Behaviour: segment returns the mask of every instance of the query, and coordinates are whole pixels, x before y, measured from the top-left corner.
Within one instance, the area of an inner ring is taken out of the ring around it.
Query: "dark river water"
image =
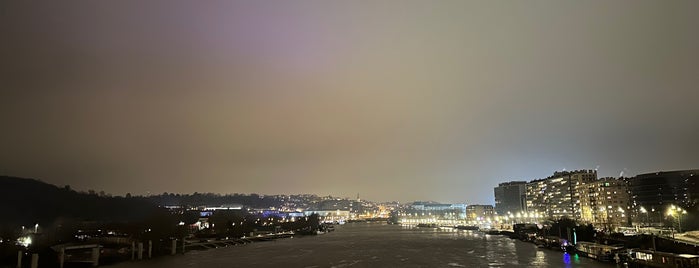
[[[616,267],[585,258],[545,249],[537,249],[533,244],[510,239],[503,236],[494,236],[472,231],[455,230],[450,228],[437,229],[412,227],[374,223],[353,223],[335,227],[337,231],[322,235],[299,237],[200,251],[190,251],[183,255],[163,257],[147,261],[122,263],[110,266],[117,268],[152,267],[322,267]]]

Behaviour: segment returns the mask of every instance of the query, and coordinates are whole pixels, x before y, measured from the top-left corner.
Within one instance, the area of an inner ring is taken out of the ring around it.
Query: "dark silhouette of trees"
[[[21,226],[32,226],[37,223],[43,226],[50,224],[61,218],[68,218],[89,221],[128,221],[142,219],[160,209],[146,198],[134,198],[112,197],[106,195],[87,194],[75,192],[64,187],[60,188],[37,180],[11,177],[0,177],[0,195],[2,199],[0,206],[5,216],[0,217],[0,225]]]
[[[199,212],[184,208],[202,205],[213,206],[232,205],[236,204],[251,207],[279,207],[285,202],[283,197],[270,197],[253,194],[247,195],[239,194],[223,195],[208,193],[179,194],[167,193],[146,197],[128,194],[124,197],[117,196],[113,197],[101,191],[76,192],[68,185],[59,187],[36,180],[12,177],[0,177],[0,195],[3,200],[0,204],[0,208],[6,216],[0,217],[0,232],[3,238],[16,238],[18,234],[12,232],[22,226],[33,226],[38,223],[43,229],[52,230],[51,236],[57,241],[70,241],[78,229],[103,229],[108,228],[120,231],[138,239],[164,239],[184,236],[189,232],[188,227],[199,220]],[[218,210],[208,219],[213,226],[205,232],[218,236],[240,237],[254,231],[270,231],[309,229],[316,230],[320,224],[318,215],[300,218],[292,222],[284,221],[280,218],[268,217],[261,215],[252,215],[244,210]],[[175,211],[164,209],[165,205],[185,205],[182,209]]]

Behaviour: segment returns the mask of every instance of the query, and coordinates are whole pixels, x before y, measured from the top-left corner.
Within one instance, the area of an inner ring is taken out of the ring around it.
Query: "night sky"
[[[598,169],[600,176],[632,175],[663,170],[699,168],[699,1],[319,1],[0,1],[0,175],[38,178],[50,183],[119,194],[215,192],[277,194],[310,193],[384,201],[432,200],[446,202],[493,203],[493,188],[499,181],[540,179],[557,170]]]

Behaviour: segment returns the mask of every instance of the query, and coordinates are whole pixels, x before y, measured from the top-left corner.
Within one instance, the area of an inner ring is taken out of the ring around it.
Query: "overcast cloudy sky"
[[[699,1],[321,1],[4,1],[0,2],[0,174],[36,178],[55,184],[122,194],[174,192],[310,193],[348,197],[357,195],[371,200],[431,200],[447,202],[493,203],[493,187],[501,181],[543,178],[560,169],[599,169],[600,177],[699,167],[699,33]]]

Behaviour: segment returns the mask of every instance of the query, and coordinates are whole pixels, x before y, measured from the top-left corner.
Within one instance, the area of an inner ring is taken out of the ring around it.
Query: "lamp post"
[[[671,206],[668,211],[668,215],[674,217],[672,218],[676,218],[678,222],[678,231],[680,234],[682,230],[681,227],[681,218],[682,216],[687,214],[687,211],[679,206],[671,205]],[[673,234],[673,239],[674,237],[674,232]],[[677,216],[674,215],[677,214]]]
[[[649,224],[649,216],[648,212],[645,208],[641,206],[639,210],[642,213],[646,215],[646,226],[650,225]]]
[[[681,226],[681,220],[682,216],[687,214],[687,211],[683,209],[682,208],[682,213],[678,215],[678,229],[680,233],[682,231]]]
[[[618,210],[617,210],[620,214],[619,213],[619,217],[616,218],[620,228],[623,224],[623,220],[625,217],[625,211],[622,207],[618,207]]]
[[[602,223],[604,227],[605,232],[607,232],[607,219],[608,213],[607,215],[605,207],[601,207],[599,210],[602,215],[601,216],[603,217],[599,217],[602,219]]]
[[[508,215],[506,216],[510,219],[509,224],[512,225],[513,225],[514,219],[514,215],[512,215],[512,214],[509,210],[507,213]]]

